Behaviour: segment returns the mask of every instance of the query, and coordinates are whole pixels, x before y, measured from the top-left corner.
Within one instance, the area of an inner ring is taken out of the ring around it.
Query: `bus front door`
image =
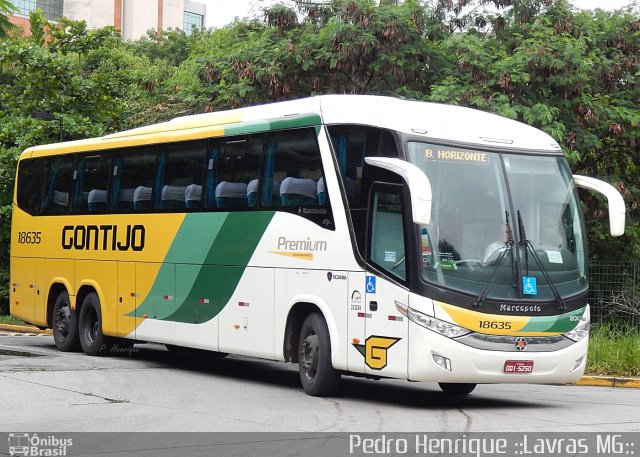
[[[363,346],[365,361],[365,373],[373,375],[407,378],[408,321],[398,308],[407,308],[409,291],[402,284],[406,278],[404,214],[403,207],[403,189],[401,185],[377,184],[372,187],[370,199],[369,220],[370,228],[367,261],[373,268],[366,274],[364,287],[365,293],[365,339]],[[385,274],[375,274],[376,269]]]
[[[408,305],[408,291],[402,287],[388,280],[375,275],[367,274],[365,285],[366,289],[365,332],[366,338],[363,345],[365,364],[365,373],[373,375],[406,378],[408,373],[407,361],[408,347],[408,321],[396,307]]]

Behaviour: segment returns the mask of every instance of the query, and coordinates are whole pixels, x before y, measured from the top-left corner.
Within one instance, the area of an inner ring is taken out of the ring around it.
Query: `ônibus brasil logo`
[[[9,447],[9,454],[12,456],[26,456],[51,457],[66,456],[68,448],[72,446],[73,442],[71,438],[60,438],[50,435],[44,437],[40,437],[36,434],[22,433],[10,433],[8,437]]]

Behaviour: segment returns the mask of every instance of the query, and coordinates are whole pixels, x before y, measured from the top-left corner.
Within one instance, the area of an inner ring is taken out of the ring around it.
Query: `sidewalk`
[[[640,377],[632,377],[634,378],[608,376],[590,375],[585,375],[575,384],[582,386],[618,387],[629,388],[640,388]],[[32,335],[51,335],[51,329],[41,330],[36,327],[27,325],[22,326],[20,325],[0,324],[0,332],[11,332],[15,334]]]
[[[52,333],[51,329],[41,330],[35,326],[25,325],[0,324],[0,332],[9,332],[22,334],[35,335],[51,335]]]

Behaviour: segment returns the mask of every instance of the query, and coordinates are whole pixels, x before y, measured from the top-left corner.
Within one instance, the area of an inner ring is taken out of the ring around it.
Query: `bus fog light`
[[[445,357],[434,354],[432,354],[434,362],[439,366],[449,371],[451,371],[451,364],[450,359],[449,359]]]
[[[573,372],[580,368],[583,362],[584,358],[584,357],[585,356],[581,357],[575,361],[574,360],[573,366],[570,371],[571,372]]]

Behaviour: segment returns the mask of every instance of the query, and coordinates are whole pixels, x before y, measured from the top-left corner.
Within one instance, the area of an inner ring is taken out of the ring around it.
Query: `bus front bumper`
[[[409,361],[408,372],[410,380],[455,383],[530,383],[549,384],[572,383],[578,381],[583,375],[587,359],[588,337],[559,350],[544,352],[528,352],[526,348],[518,352],[515,347],[513,351],[479,349],[466,345],[410,322],[409,327]]]

